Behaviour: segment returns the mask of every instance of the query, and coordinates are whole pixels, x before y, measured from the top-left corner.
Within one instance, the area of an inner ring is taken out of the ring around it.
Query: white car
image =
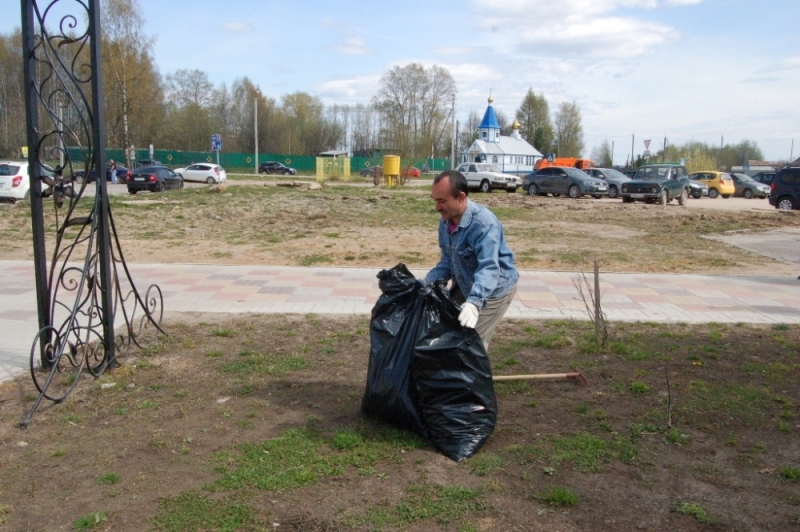
[[[30,180],[27,162],[22,162],[0,161],[0,199],[8,199],[14,201],[29,200],[30,196]],[[52,169],[45,165],[42,165],[42,174],[53,177],[54,173]]]
[[[515,192],[518,187],[521,186],[521,180],[518,176],[502,173],[498,166],[494,164],[484,163],[463,163],[456,169],[466,177],[469,188],[477,189],[484,193],[488,193],[494,188],[500,188],[504,189],[508,192]]]
[[[204,182],[208,184],[218,184],[223,182],[227,179],[225,170],[221,166],[210,163],[193,164],[187,167],[175,169],[174,172],[181,176],[184,181]]]

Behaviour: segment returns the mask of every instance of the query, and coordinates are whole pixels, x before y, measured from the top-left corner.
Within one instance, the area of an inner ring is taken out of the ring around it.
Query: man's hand
[[[475,305],[471,303],[467,302],[462,305],[462,308],[458,318],[460,323],[462,327],[472,328],[474,329],[478,321],[479,311]]]

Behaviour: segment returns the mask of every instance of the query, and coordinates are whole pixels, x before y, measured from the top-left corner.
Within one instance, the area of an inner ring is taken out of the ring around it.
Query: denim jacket
[[[507,245],[504,236],[502,225],[493,213],[487,208],[468,200],[467,205],[456,230],[451,235],[448,220],[440,220],[438,231],[438,238],[441,251],[441,260],[426,276],[426,282],[433,282],[439,279],[454,280],[467,300],[479,309],[484,308],[487,299],[494,299],[505,296],[517,285],[518,273],[515,266],[513,253]]]

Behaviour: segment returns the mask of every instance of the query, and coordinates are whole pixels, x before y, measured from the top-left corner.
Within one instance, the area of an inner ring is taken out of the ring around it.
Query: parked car
[[[752,176],[753,180],[767,185],[771,185],[776,175],[777,171],[763,171],[765,172],[760,172]]]
[[[161,162],[157,160],[151,159],[146,159],[144,160],[140,160],[134,161],[133,165],[135,169],[138,168],[142,166],[163,166]]]
[[[771,186],[771,191],[769,197],[769,204],[774,206],[778,209],[785,210],[792,210],[800,208],[800,167],[786,167],[778,171]]]
[[[407,166],[402,168],[401,169],[401,177],[410,178],[418,178],[422,175],[419,169],[413,166]]]
[[[584,170],[589,176],[604,180],[608,183],[608,197],[613,199],[618,196],[622,184],[630,181],[630,178],[617,170],[608,168],[590,168]]]
[[[770,187],[764,183],[757,182],[745,174],[737,173],[731,173],[730,176],[734,183],[735,188],[734,197],[743,197],[748,199],[757,198],[765,198],[769,196],[770,192]]]
[[[579,198],[584,195],[591,195],[598,198],[608,194],[609,186],[604,180],[591,177],[581,170],[569,167],[547,167],[525,176],[522,185],[529,195],[545,195],[549,193],[558,196],[565,194],[573,198]]]
[[[633,178],[636,172],[636,169],[628,168],[621,170],[621,172],[629,178]]]
[[[130,171],[130,170],[121,165],[117,164],[117,177],[118,183],[124,183],[126,178]],[[85,178],[85,170],[79,170],[73,173],[73,180],[79,184],[83,182]],[[106,181],[110,183],[111,179],[110,164],[106,163]],[[96,182],[96,169],[93,167],[90,173],[89,182]]]
[[[223,182],[227,179],[225,169],[215,164],[207,163],[193,164],[187,167],[175,169],[174,172],[180,176],[184,181],[203,182],[210,184],[218,184]]]
[[[698,181],[693,180],[689,180],[689,195],[694,198],[699,199],[704,196],[708,196],[708,187],[705,183]]]
[[[258,170],[259,174],[264,174],[262,173],[271,174],[296,175],[297,172],[295,168],[288,167],[283,164],[279,162],[273,161],[268,161],[260,164]]]
[[[163,166],[142,166],[130,172],[126,179],[127,190],[131,194],[135,194],[140,191],[161,192],[174,189],[181,190],[184,186],[184,182],[180,175],[168,168]]]
[[[469,188],[477,189],[485,193],[491,192],[492,188],[499,188],[504,189],[508,192],[515,192],[520,185],[520,178],[510,174],[503,173],[497,165],[486,163],[463,163],[458,166],[457,170],[464,175],[467,180]]]
[[[699,181],[705,183],[709,189],[708,196],[713,199],[721,196],[726,199],[732,196],[735,192],[735,186],[729,173],[716,171],[705,171],[701,172],[695,172],[689,175],[690,179]]]
[[[363,177],[372,177],[374,176],[375,168],[377,167],[366,167],[359,170],[359,175]]]
[[[685,167],[677,164],[664,163],[639,166],[633,179],[627,183],[623,184],[620,194],[624,203],[630,203],[638,200],[650,203],[658,201],[661,205],[665,205],[677,197],[680,205],[685,205],[688,199],[690,187],[690,181]]]
[[[14,202],[30,199],[30,183],[29,166],[27,162],[22,162],[2,161],[0,164],[0,199],[6,199]],[[41,169],[42,174],[52,177],[54,176],[54,170],[49,166],[42,164]]]

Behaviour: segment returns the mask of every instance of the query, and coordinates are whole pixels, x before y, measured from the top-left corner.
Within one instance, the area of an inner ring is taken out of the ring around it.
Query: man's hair
[[[433,184],[436,184],[445,178],[449,178],[450,192],[453,198],[458,198],[461,192],[468,196],[468,184],[465,176],[456,170],[445,170],[435,177]]]

